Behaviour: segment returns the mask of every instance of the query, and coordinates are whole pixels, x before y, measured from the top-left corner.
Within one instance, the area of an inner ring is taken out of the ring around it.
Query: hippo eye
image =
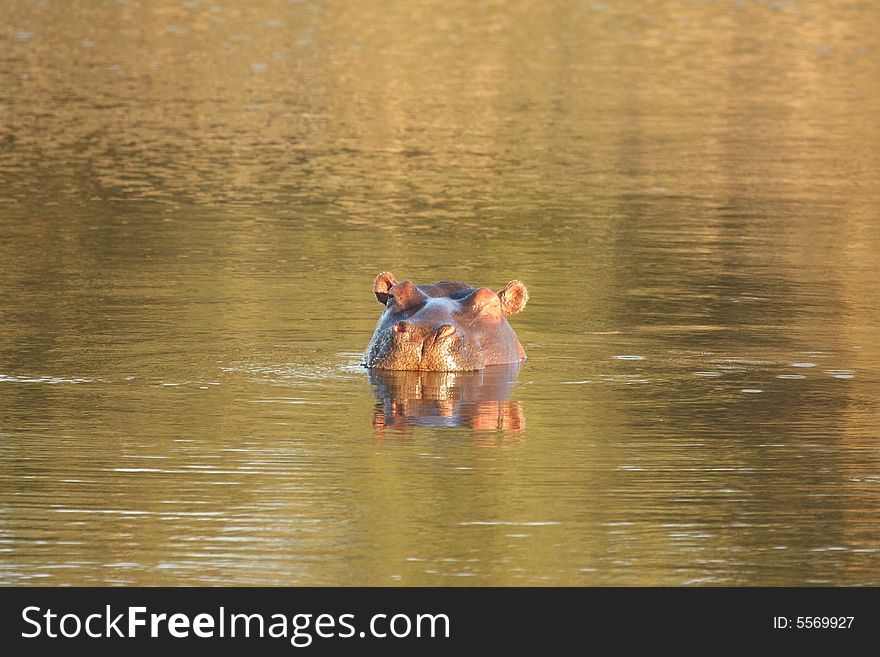
[[[388,295],[387,302],[388,305],[392,304],[395,302],[395,298],[391,295]]]

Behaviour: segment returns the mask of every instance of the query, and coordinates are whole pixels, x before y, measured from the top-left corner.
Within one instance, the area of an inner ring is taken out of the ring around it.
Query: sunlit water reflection
[[[880,585],[880,413],[880,234],[876,214],[880,185],[880,14],[872,3],[825,4],[754,2],[357,3],[264,1],[242,4],[175,2],[38,3],[12,0],[0,10],[0,584],[357,584]],[[511,321],[530,357],[517,375],[370,375],[359,362],[380,310],[371,292],[372,279],[384,269],[419,283],[456,279],[497,289],[513,277],[530,285],[530,305]]]

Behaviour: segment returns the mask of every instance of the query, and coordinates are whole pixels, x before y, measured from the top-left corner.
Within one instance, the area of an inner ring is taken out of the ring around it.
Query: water
[[[0,8],[0,584],[573,585],[880,585],[880,411],[880,232],[876,207],[880,198],[880,13],[871,3],[715,2],[253,2],[10,2]],[[513,277],[529,284],[530,306],[511,320],[529,356],[520,373],[372,379],[359,362],[379,313],[371,282],[384,269],[422,284],[448,278],[499,289]]]

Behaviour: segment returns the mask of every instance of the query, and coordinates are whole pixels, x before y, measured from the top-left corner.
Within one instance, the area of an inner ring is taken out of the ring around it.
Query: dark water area
[[[6,0],[0,11],[0,585],[880,585],[880,10],[871,2],[433,2],[38,2]],[[515,277],[529,285],[529,306],[511,321],[529,357],[521,367],[474,373],[376,373],[362,368],[362,355],[381,310],[372,293],[373,278],[383,270],[418,283],[455,279],[498,290]]]

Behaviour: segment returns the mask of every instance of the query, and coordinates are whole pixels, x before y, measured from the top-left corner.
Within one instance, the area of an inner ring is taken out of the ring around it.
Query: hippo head
[[[372,368],[395,370],[459,371],[482,369],[490,365],[507,364],[522,361],[527,356],[506,317],[521,312],[529,299],[525,284],[517,280],[511,281],[497,294],[487,288],[476,288],[463,283],[446,281],[425,285],[416,285],[407,280],[398,283],[392,274],[386,272],[379,275],[374,284],[374,295],[385,307],[365,353],[365,366]]]

